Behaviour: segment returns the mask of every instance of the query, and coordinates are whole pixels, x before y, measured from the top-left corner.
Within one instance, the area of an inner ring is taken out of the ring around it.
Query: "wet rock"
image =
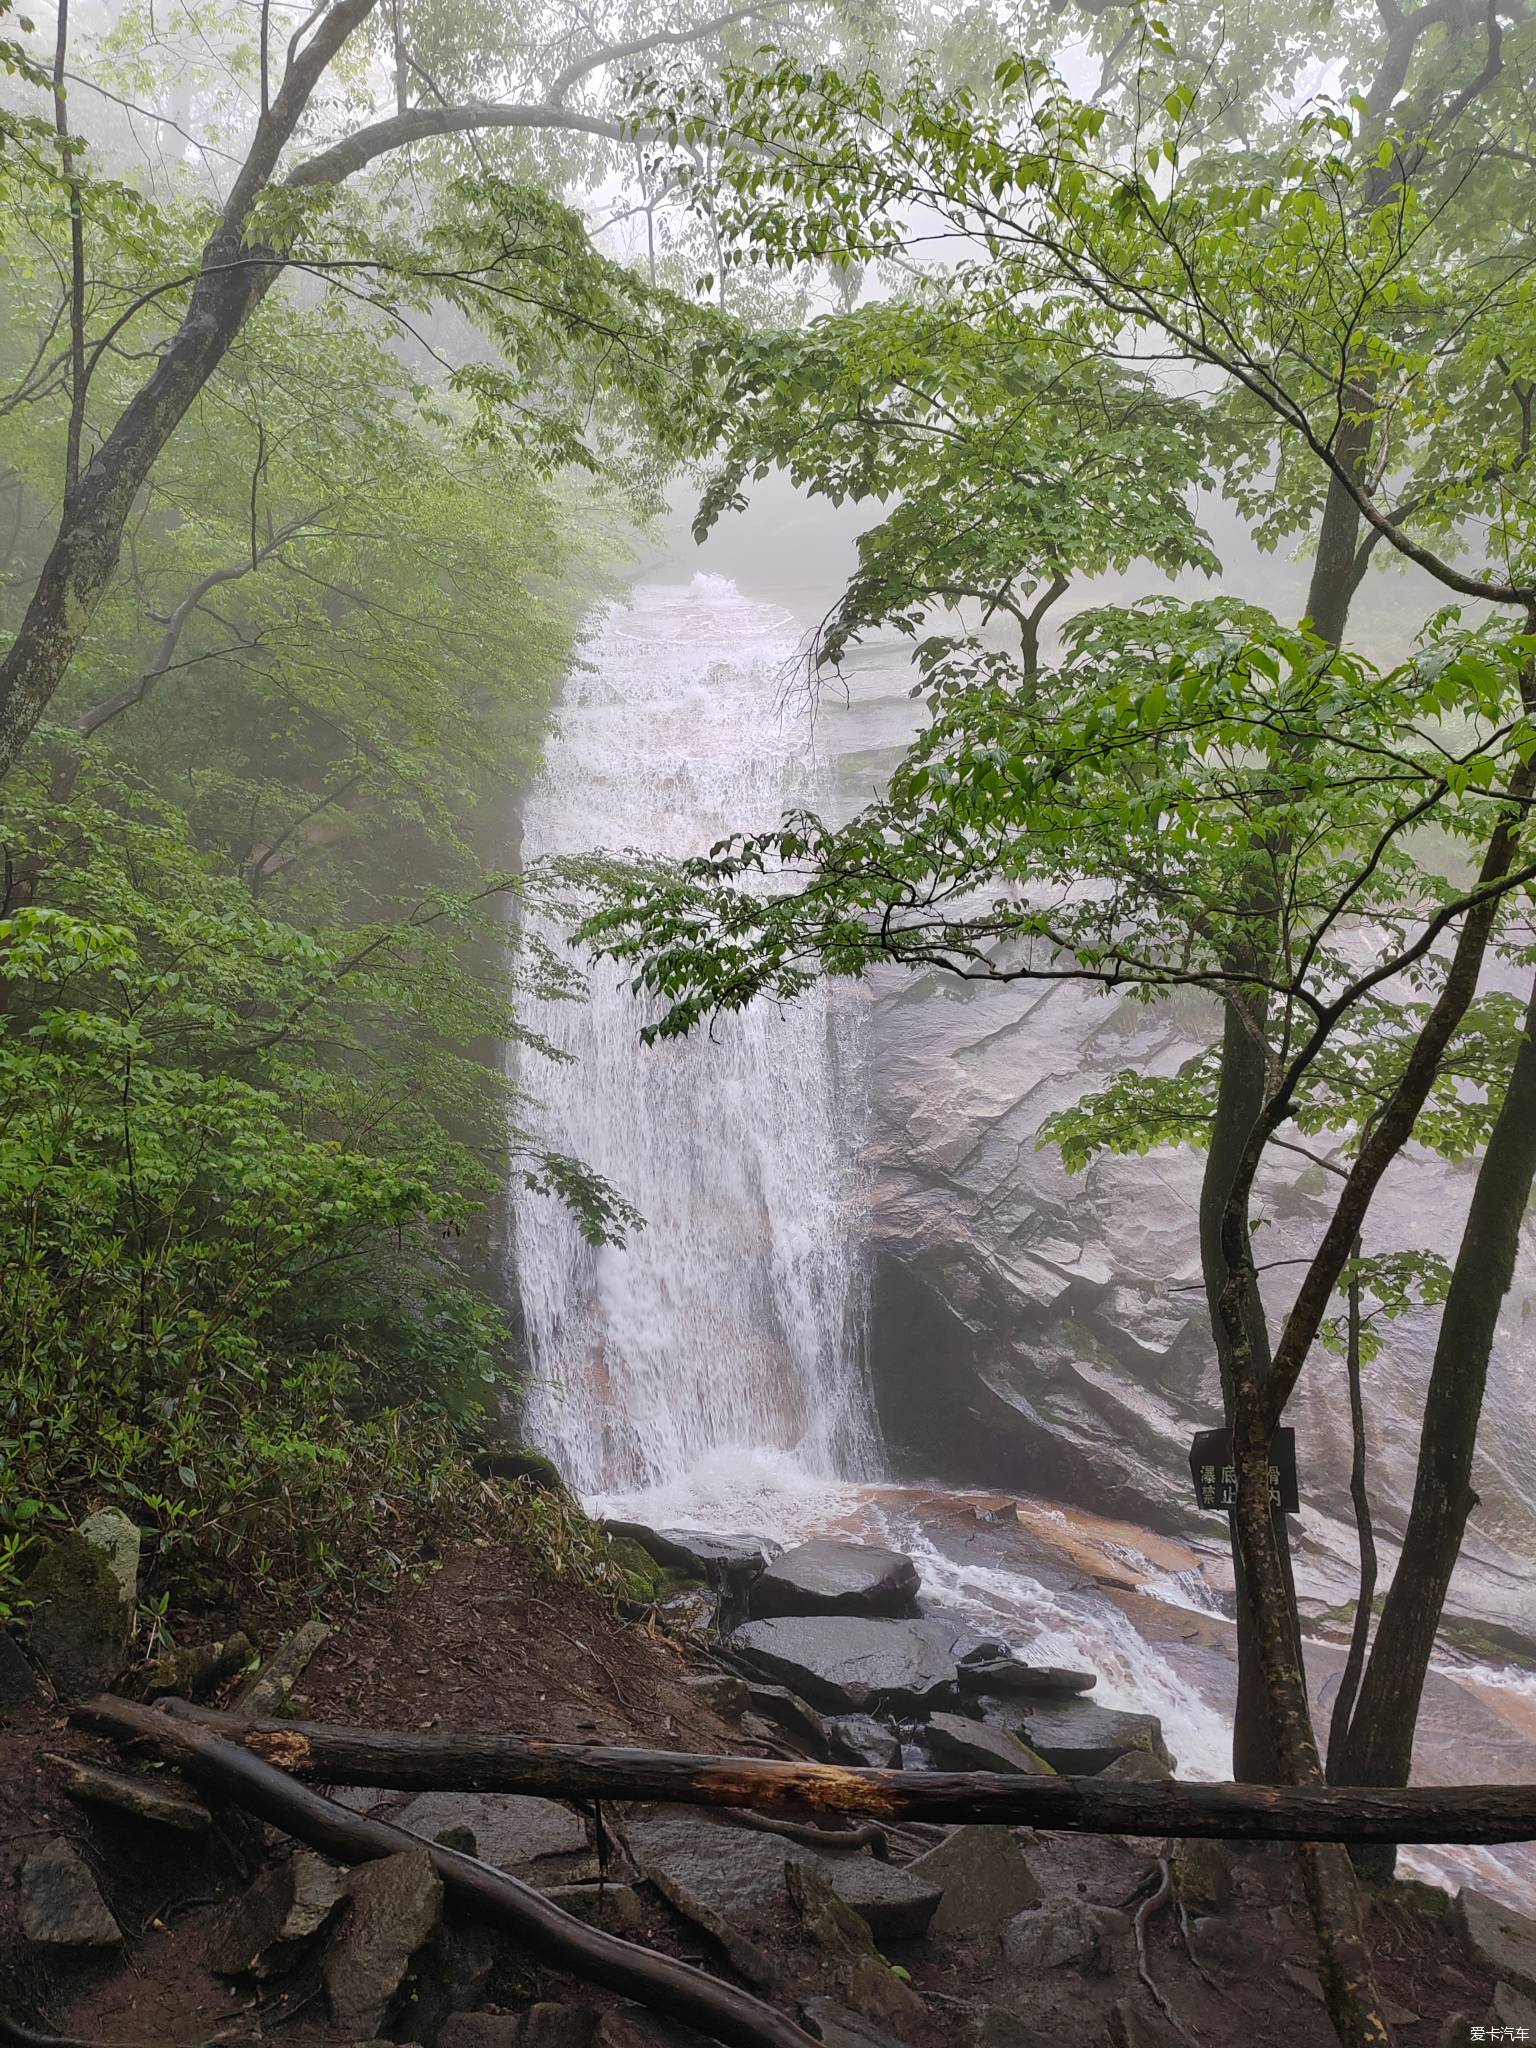
[[[683,1679],[684,1690],[728,1721],[739,1722],[752,1705],[751,1692],[746,1682],[735,1674],[723,1671],[692,1674]]]
[[[900,1767],[902,1755],[901,1741],[892,1729],[868,1716],[853,1716],[827,1722],[827,1733],[831,1754],[837,1759],[859,1767],[891,1768]]]
[[[616,1549],[628,1553],[630,1545],[637,1548],[665,1572],[674,1573],[689,1579],[704,1581],[708,1576],[703,1555],[695,1548],[692,1532],[663,1532],[644,1524],[616,1518],[604,1519],[601,1525]]]
[[[336,2023],[378,2033],[401,1994],[415,1962],[441,1922],[443,1889],[425,1849],[412,1849],[355,1870],[347,1884],[351,1908],[326,1953],[322,1974],[332,2016]]]
[[[1072,1965],[1089,1974],[1102,1974],[1110,1968],[1110,1949],[1114,1937],[1130,1932],[1132,1922],[1127,1915],[1112,1908],[1089,1905],[1077,1899],[1043,1904],[1017,1915],[1004,1930],[1004,1953],[1008,1964],[1026,1974]]]
[[[684,1546],[702,1567],[702,1575],[724,1592],[743,1592],[783,1549],[770,1538],[753,1533],[712,1533],[669,1529],[654,1533],[663,1541]]]
[[[297,1681],[332,1632],[320,1618],[312,1618],[290,1634],[237,1694],[232,1703],[233,1710],[247,1718],[272,1718],[288,1710]]]
[[[8,1631],[0,1627],[0,1722],[34,1708],[43,1702],[45,1695],[39,1679],[15,1639]]]
[[[105,1805],[143,1820],[190,1834],[204,1833],[212,1824],[211,1812],[199,1801],[166,1785],[162,1780],[102,1768],[69,1758],[46,1756],[44,1760],[62,1771],[66,1791],[77,1800],[90,1805]]]
[[[1174,1779],[1174,1771],[1164,1759],[1147,1750],[1133,1749],[1118,1757],[1098,1774],[1109,1778],[1148,1782],[1166,1782]]]
[[[706,1586],[681,1586],[656,1602],[657,1614],[674,1629],[702,1635],[716,1627],[718,1615],[718,1595]]]
[[[1035,1666],[1007,1655],[972,1653],[960,1659],[956,1670],[962,1695],[1049,1697],[1074,1696],[1091,1691],[1097,1682],[1097,1674],[1050,1666]]]
[[[1022,1912],[1040,1906],[1043,1896],[1018,1836],[1006,1827],[967,1825],[956,1830],[947,1840],[906,1866],[908,1875],[936,1885],[943,1895],[931,1925],[933,1935],[964,1939],[1000,1930]]]
[[[1233,1904],[1236,1889],[1233,1865],[1229,1853],[1215,1840],[1192,1838],[1175,1841],[1172,1853],[1172,1872],[1181,1896],[1191,1911],[1202,1914],[1221,1913]]]
[[[59,1693],[72,1700],[106,1688],[122,1669],[127,1657],[131,1611],[122,1600],[120,1582],[104,1550],[73,1530],[56,1537],[26,1583],[25,1594],[31,1605],[29,1649]]]
[[[813,1757],[824,1758],[829,1754],[828,1733],[822,1719],[806,1701],[786,1687],[749,1681],[749,1698],[753,1712]]]
[[[220,1975],[269,1977],[286,1973],[337,1913],[347,1894],[347,1873],[311,1851],[301,1850],[285,1862],[268,1866],[228,1912],[213,1942],[209,1966]]]
[[[954,1714],[932,1713],[923,1729],[929,1755],[935,1769],[961,1771],[1000,1771],[1031,1775],[1051,1775],[1051,1766],[1015,1736],[1002,1729]]]
[[[475,1842],[473,1853],[486,1862],[534,1883],[570,1882],[593,1873],[587,1824],[568,1807],[555,1801],[513,1794],[435,1792],[419,1795],[394,1817],[400,1827],[429,1839],[441,1839],[445,1830],[467,1829]]]
[[[1457,1895],[1452,1908],[1453,1921],[1472,1960],[1496,1978],[1528,1996],[1536,1996],[1536,1921],[1475,1890],[1464,1888]]]
[[[480,1477],[516,1482],[525,1481],[540,1490],[565,1499],[573,1498],[567,1483],[554,1461],[542,1452],[526,1447],[505,1447],[479,1454],[472,1460],[474,1469]]]
[[[749,1611],[755,1618],[833,1614],[888,1618],[914,1615],[920,1580],[911,1557],[878,1546],[818,1538],[780,1555],[752,1584],[748,1598]]]
[[[810,1850],[779,1837],[687,1814],[666,1814],[629,1823],[625,1831],[628,1849],[641,1871],[684,1911],[695,1918],[694,1903],[749,1936],[759,1928],[763,1909],[784,1900],[786,1862],[820,1861],[837,1896],[867,1921],[878,1940],[922,1931],[939,1902],[939,1891],[892,1865],[879,1864],[866,1855],[840,1852],[821,1860]]]
[[[900,1620],[826,1615],[751,1621],[735,1633],[734,1644],[738,1655],[769,1677],[791,1686],[817,1707],[846,1712],[873,1708],[888,1711],[925,1710],[946,1705],[955,1698],[955,1625],[934,1619]]]
[[[117,1583],[120,1600],[131,1618],[137,1606],[141,1534],[136,1524],[121,1510],[111,1508],[98,1511],[86,1517],[79,1526],[79,1533],[102,1552]]]
[[[1021,1705],[1013,1722],[1025,1742],[1063,1775],[1085,1775],[1098,1773],[1132,1750],[1141,1749],[1171,1765],[1159,1722],[1154,1716],[1103,1708],[1086,1700],[1074,1699]]]
[[[122,1944],[122,1933],[85,1860],[67,1841],[54,1840],[24,1856],[20,1869],[20,1926],[24,1939],[44,1948],[75,1950],[114,1948]]]

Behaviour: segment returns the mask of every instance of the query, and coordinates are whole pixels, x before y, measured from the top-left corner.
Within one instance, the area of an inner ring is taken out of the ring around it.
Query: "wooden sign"
[[[1197,1433],[1191,1446],[1190,1463],[1198,1508],[1225,1511],[1237,1505],[1237,1475],[1231,1452],[1230,1432],[1221,1428]],[[1299,1513],[1299,1502],[1294,1429],[1277,1429],[1269,1444],[1269,1472],[1271,1504],[1285,1514]]]

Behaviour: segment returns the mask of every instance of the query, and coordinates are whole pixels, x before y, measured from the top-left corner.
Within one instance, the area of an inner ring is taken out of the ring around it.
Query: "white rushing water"
[[[858,1256],[859,1007],[843,992],[821,988],[786,1012],[762,1004],[683,1040],[642,1047],[644,1013],[612,967],[594,969],[589,1003],[545,1002],[526,1021],[574,1059],[534,1075],[547,1138],[612,1181],[646,1219],[625,1247],[591,1249],[555,1201],[523,1191],[513,1193],[513,1249],[533,1368],[525,1419],[530,1438],[557,1454],[574,1484],[589,1497],[669,1484],[707,1464],[767,1462],[828,1480],[872,1472],[875,1441],[864,1370],[863,1279]],[[803,728],[778,710],[775,679],[796,644],[787,613],[746,601],[729,580],[701,575],[684,587],[642,587],[600,625],[567,689],[558,729],[524,823],[529,856],[607,848],[687,855],[731,830],[771,827],[787,807],[816,797],[816,765]]]

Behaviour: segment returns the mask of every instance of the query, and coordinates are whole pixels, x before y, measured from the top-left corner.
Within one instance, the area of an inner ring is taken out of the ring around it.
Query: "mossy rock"
[[[656,1604],[676,1589],[678,1575],[661,1565],[633,1538],[609,1535],[608,1548],[611,1561],[626,1578],[626,1596],[642,1604]]]
[[[76,1699],[105,1688],[120,1674],[127,1660],[132,1611],[123,1600],[120,1579],[106,1553],[81,1534],[69,1530],[54,1540],[26,1583],[23,1594],[30,1605],[29,1649],[62,1697]]]
[[[565,1500],[574,1502],[574,1497],[564,1477],[553,1460],[545,1454],[532,1448],[503,1446],[477,1454],[472,1461],[473,1468],[480,1477],[512,1481],[526,1481],[537,1488]]]

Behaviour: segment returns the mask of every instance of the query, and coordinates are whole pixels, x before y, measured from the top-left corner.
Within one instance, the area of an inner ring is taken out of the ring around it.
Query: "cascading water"
[[[588,1003],[546,1002],[527,1021],[573,1059],[533,1075],[548,1138],[609,1178],[641,1211],[646,1225],[622,1248],[592,1249],[551,1199],[513,1193],[513,1249],[533,1368],[524,1425],[590,1498],[675,1484],[698,1472],[768,1463],[823,1478],[863,1476],[874,1468],[875,1440],[863,1364],[863,1287],[858,1255],[858,1008],[840,991],[821,989],[785,1012],[760,1004],[705,1031],[646,1050],[638,1042],[643,1013],[615,969],[596,968]],[[692,854],[729,830],[774,825],[785,808],[815,796],[816,767],[803,731],[776,711],[775,673],[794,650],[786,612],[747,602],[727,579],[699,575],[686,587],[642,587],[599,628],[568,687],[558,729],[524,823],[529,855],[621,848]]]

